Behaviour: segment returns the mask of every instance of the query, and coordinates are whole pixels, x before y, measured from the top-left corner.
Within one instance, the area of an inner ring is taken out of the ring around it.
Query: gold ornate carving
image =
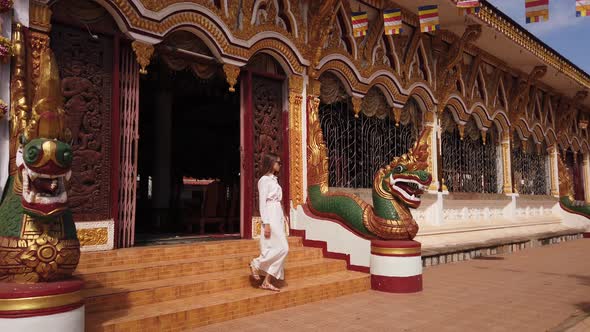
[[[290,141],[290,180],[291,196],[294,208],[304,203],[303,199],[304,195],[303,190],[303,176],[302,137],[302,126],[301,126],[303,91],[303,77],[299,76],[291,76],[289,79],[289,92],[290,112],[289,116],[290,120],[290,127],[289,131]]]
[[[32,80],[31,85],[32,83],[31,89],[33,95],[37,88],[39,83],[40,71],[40,61],[41,53],[46,50],[49,46],[50,39],[48,35],[40,32],[32,31],[30,35],[31,51],[32,72],[31,74]]]
[[[81,246],[87,246],[106,245],[108,242],[108,231],[107,227],[99,227],[101,228],[83,229],[77,229],[77,236],[79,240]]]
[[[353,110],[355,118],[358,118],[361,111],[361,108],[363,99],[359,97],[352,97]]]
[[[52,12],[47,4],[42,3],[35,1],[31,1],[29,5],[29,12],[30,28],[38,30],[48,32],[51,30],[51,26],[50,22],[51,20]]]
[[[136,40],[132,42],[132,48],[136,55],[137,61],[141,67],[140,72],[142,74],[147,74],[146,67],[150,64],[151,58],[154,52],[154,46],[150,44],[144,43]]]
[[[307,167],[308,185],[312,185],[316,184],[320,185],[320,189],[323,194],[328,193],[328,177],[329,167],[327,153],[327,148],[324,141],[319,118],[319,103],[320,105],[319,93],[317,94],[316,88],[312,90],[314,94],[308,94],[307,106],[308,124],[308,152],[307,157],[308,163]],[[313,85],[319,90],[319,81],[314,81]]]
[[[570,169],[566,164],[563,159],[558,153],[554,153],[555,157],[557,158],[558,168],[559,191],[558,196],[567,196],[572,201],[574,201],[574,191],[573,182]]]
[[[26,127],[29,112],[26,94],[26,65],[25,42],[21,24],[15,24],[12,35],[14,55],[13,60],[13,68],[11,80],[11,119],[10,156],[10,174],[13,175],[16,173],[16,163],[15,161],[19,135]]]
[[[27,215],[23,215],[23,226],[19,238],[0,237],[0,281],[8,282],[31,283],[61,279],[72,274],[76,267],[80,256],[78,240],[63,240],[63,223],[60,219],[49,223],[41,223]]]
[[[240,67],[230,64],[223,64],[223,69],[226,75],[226,80],[229,85],[229,91],[231,92],[235,92],[235,86],[237,83],[238,78],[240,73]]]
[[[503,193],[508,194],[513,193],[513,189],[511,173],[511,166],[510,168],[511,163],[510,144],[510,139],[508,133],[503,133],[502,138],[501,146],[502,156],[503,178]]]

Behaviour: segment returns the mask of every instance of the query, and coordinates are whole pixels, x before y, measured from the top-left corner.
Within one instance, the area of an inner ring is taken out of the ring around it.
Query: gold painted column
[[[424,128],[431,128],[430,147],[430,153],[428,159],[428,171],[432,176],[433,180],[429,186],[428,190],[432,191],[436,191],[440,188],[441,178],[441,174],[439,174],[439,148],[438,139],[440,128],[436,125],[438,117],[435,111],[428,111],[424,113]]]
[[[551,195],[555,197],[559,197],[559,190],[558,167],[558,161],[559,155],[555,143],[548,148],[550,168]]]
[[[585,153],[584,155],[583,153],[583,177],[584,185],[585,201],[590,204],[590,155],[589,153]]]
[[[303,154],[302,125],[303,83],[304,81],[302,76],[291,75],[289,79],[289,145],[290,185],[291,197],[293,204],[293,209],[304,203],[304,196],[303,179],[304,175],[303,166]]]
[[[513,188],[512,178],[511,159],[510,136],[508,132],[503,132],[501,138],[502,161],[503,179],[503,194],[510,194],[514,193]]]

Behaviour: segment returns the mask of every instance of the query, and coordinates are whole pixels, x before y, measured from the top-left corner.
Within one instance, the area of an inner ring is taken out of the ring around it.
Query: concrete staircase
[[[311,302],[370,289],[370,278],[368,274],[346,270],[346,261],[322,258],[322,249],[302,247],[301,238],[289,237],[290,250],[286,265],[286,281],[281,293],[275,293],[258,289],[249,276],[248,262],[258,254],[258,242],[250,240],[236,240],[123,249],[104,252],[83,253],[76,275],[85,280],[86,314],[86,331],[183,331],[210,324]]]

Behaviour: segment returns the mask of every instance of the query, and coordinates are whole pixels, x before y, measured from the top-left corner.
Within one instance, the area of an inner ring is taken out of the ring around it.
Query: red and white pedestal
[[[371,258],[370,263],[371,283],[372,289],[385,292],[398,293],[410,293],[422,291],[422,272],[421,243],[414,241],[385,241],[373,240],[371,243]]]
[[[23,331],[64,332],[84,332],[84,299],[81,293],[83,281],[75,280],[46,283],[28,284],[0,283],[0,331],[13,331],[18,332]]]

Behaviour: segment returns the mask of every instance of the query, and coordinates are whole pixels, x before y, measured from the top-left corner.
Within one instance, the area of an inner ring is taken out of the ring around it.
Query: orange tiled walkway
[[[584,318],[590,315],[590,238],[561,244],[531,249],[508,255],[438,266],[426,269],[424,273],[424,292],[417,294],[405,295],[389,294],[372,291],[351,295],[208,326],[197,331],[316,331],[545,331],[563,331],[578,322],[578,329]]]

